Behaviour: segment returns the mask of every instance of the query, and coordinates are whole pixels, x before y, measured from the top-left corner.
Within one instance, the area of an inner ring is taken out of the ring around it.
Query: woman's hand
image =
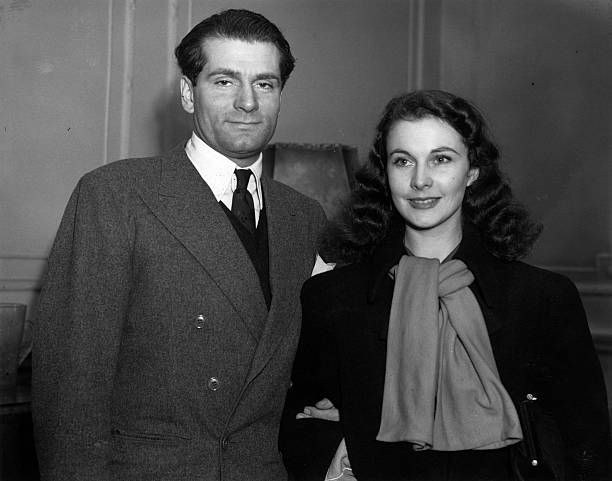
[[[316,406],[305,406],[302,412],[296,415],[296,419],[318,419],[339,422],[339,412],[328,398],[323,398],[314,405]]]

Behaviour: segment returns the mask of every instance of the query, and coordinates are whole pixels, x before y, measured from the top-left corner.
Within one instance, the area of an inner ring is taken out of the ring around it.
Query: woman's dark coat
[[[296,479],[322,479],[341,437],[345,436],[353,472],[359,481],[374,479],[508,479],[509,473],[518,467],[526,479],[543,473],[527,465],[521,452],[526,452],[526,442],[501,451],[431,452],[414,452],[408,443],[386,443],[374,441],[379,427],[385,374],[386,338],[393,288],[388,272],[403,254],[402,231],[395,228],[370,259],[313,277],[302,287],[303,327],[279,443],[287,466]],[[609,425],[605,388],[600,365],[596,355],[579,295],[574,285],[565,277],[519,262],[504,262],[486,252],[474,229],[468,226],[455,257],[464,261],[475,276],[471,289],[477,298],[483,313],[501,379],[518,409],[528,394],[534,394],[540,415],[536,425],[547,433],[538,442],[539,456],[545,458],[558,478],[570,480],[585,479],[607,479]],[[340,411],[341,423],[308,419],[295,421],[295,413],[324,397],[330,398]],[[522,426],[524,431],[534,426]]]

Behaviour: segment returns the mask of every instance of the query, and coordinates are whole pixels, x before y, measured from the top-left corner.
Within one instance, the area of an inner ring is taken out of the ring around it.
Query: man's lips
[[[261,123],[260,121],[233,121],[231,120],[226,122],[235,125],[257,125]]]

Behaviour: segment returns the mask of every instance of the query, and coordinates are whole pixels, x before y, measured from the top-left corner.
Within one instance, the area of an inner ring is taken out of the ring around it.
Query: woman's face
[[[392,200],[396,208],[405,221],[408,228],[421,231],[461,229],[461,207],[466,187],[472,184],[478,176],[478,168],[470,168],[467,149],[460,134],[446,122],[432,116],[417,120],[400,120],[393,124],[389,131],[386,142],[387,153],[387,173]]]

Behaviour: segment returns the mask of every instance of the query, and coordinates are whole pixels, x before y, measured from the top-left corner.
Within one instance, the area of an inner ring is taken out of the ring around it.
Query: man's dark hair
[[[175,55],[182,73],[196,86],[197,78],[207,61],[202,47],[205,40],[211,38],[241,40],[249,42],[268,42],[274,44],[280,52],[280,64],[281,84],[284,86],[294,67],[295,61],[290,49],[290,45],[277,27],[261,14],[242,9],[229,9],[206,18],[192,29],[182,40],[175,50]]]

